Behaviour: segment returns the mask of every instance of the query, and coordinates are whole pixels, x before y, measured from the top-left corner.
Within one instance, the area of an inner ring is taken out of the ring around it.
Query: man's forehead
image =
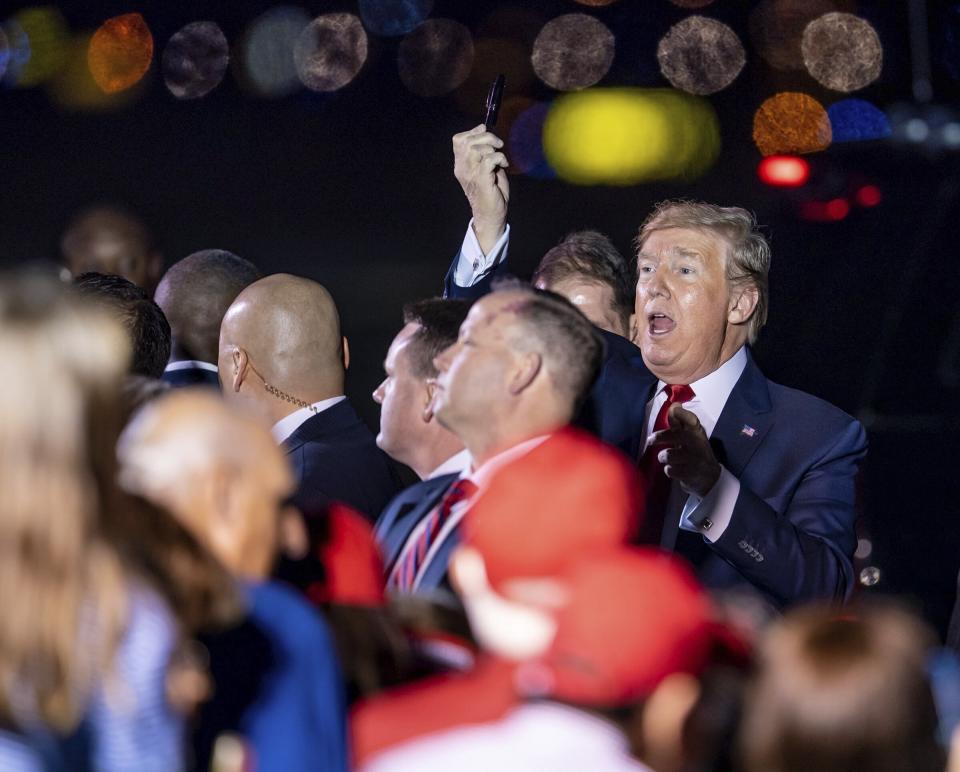
[[[514,319],[517,305],[525,299],[527,293],[510,291],[501,291],[485,296],[475,303],[468,314],[463,327],[473,331],[485,329],[495,331],[502,326],[509,323]]]
[[[385,361],[387,363],[395,363],[401,352],[405,351],[414,336],[421,327],[419,323],[415,322],[411,322],[406,324],[397,334],[389,347]]]
[[[723,236],[710,230],[678,227],[670,227],[653,231],[646,238],[640,246],[638,256],[656,257],[662,254],[676,254],[698,256],[702,256],[710,253],[720,255],[724,255],[727,243]]]

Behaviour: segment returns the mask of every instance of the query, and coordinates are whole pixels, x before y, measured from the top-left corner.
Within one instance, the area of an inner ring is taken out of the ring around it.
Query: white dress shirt
[[[694,493],[689,494],[683,503],[679,526],[685,530],[700,533],[712,542],[717,541],[729,525],[740,489],[740,481],[721,465],[720,477],[711,490],[702,499]],[[741,347],[734,355],[713,372],[689,385],[696,396],[682,406],[696,415],[708,437],[712,436],[717,421],[733,389],[747,364],[747,355],[745,347]],[[649,443],[656,417],[667,398],[666,384],[659,380],[654,398],[647,404],[646,423],[647,438],[644,447]],[[678,498],[684,496],[680,485],[672,485],[666,512],[673,512],[680,508]]]
[[[444,475],[455,473],[462,474],[471,468],[472,464],[472,458],[468,450],[464,449],[449,458],[433,470],[425,479],[432,479]]]
[[[274,425],[271,430],[277,444],[281,444],[287,439],[304,423],[314,415],[335,405],[346,399],[345,394],[313,403],[308,407],[301,408],[283,418]]]
[[[459,502],[451,509],[450,514],[431,544],[414,579],[411,590],[416,592],[427,568],[448,537],[456,529],[479,494],[483,491],[497,471],[506,465],[528,453],[547,439],[550,435],[543,435],[517,444],[491,457],[476,470],[472,470],[472,464],[461,472],[459,479],[468,479],[477,486],[477,493],[469,498]],[[398,555],[388,580],[388,586],[396,587],[396,576],[404,562],[404,558],[408,550],[415,548],[430,518],[429,515],[421,519],[411,532]]]
[[[463,241],[454,272],[454,280],[457,285],[463,287],[471,286],[481,279],[507,258],[509,242],[510,225],[506,226],[505,231],[491,250],[485,255],[480,247],[471,218]]]
[[[204,361],[196,360],[178,360],[180,361],[171,362],[166,365],[164,372],[171,372],[188,369],[199,369],[209,371],[214,373],[218,373],[218,366]]]
[[[363,772],[534,772],[580,772],[598,770],[605,772],[650,772],[649,768],[631,756],[627,739],[613,724],[591,714],[558,703],[545,702],[526,704],[514,709],[503,718],[491,723],[464,726],[409,741],[378,755],[363,768]]]

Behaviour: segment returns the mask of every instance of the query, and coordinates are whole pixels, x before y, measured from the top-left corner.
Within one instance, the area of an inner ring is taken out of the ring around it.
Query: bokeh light
[[[695,94],[703,95],[715,93],[730,85],[742,70],[746,60],[745,50],[737,34],[728,26],[716,20],[694,14],[674,25],[660,41],[657,51],[657,57],[662,74],[675,88]]]
[[[794,188],[804,185],[809,178],[809,163],[802,157],[782,155],[766,156],[758,166],[758,177],[766,184],[778,187]]]
[[[518,114],[509,129],[507,136],[507,150],[511,164],[510,171],[539,179],[548,179],[556,176],[546,157],[543,144],[543,128],[550,110],[550,104],[545,102],[532,102]]]
[[[848,13],[828,13],[814,20],[805,28],[801,47],[804,63],[810,73],[816,80],[829,89],[844,92],[854,91],[865,87],[877,79],[881,73],[883,56],[882,46],[874,28],[863,18]]]
[[[600,21],[584,14],[566,14],[550,21],[544,26],[533,45],[532,62],[535,73],[545,83],[552,88],[563,91],[582,89],[594,85],[606,75],[613,61],[615,50],[615,39],[612,32]]]
[[[866,141],[886,138],[892,135],[891,124],[886,114],[878,108],[865,100],[851,98],[838,101],[830,106],[827,111],[831,126],[833,142],[841,142]]]
[[[613,4],[617,0],[574,0],[579,4],[592,7],[604,7]]]
[[[473,39],[468,28],[458,22],[447,19],[433,19],[425,22],[412,31],[400,44],[398,54],[398,69],[401,80],[410,91],[424,97],[433,97],[445,94],[460,86],[470,74],[474,57]]]
[[[207,21],[197,21],[186,25],[172,36],[165,47],[161,62],[161,66],[166,86],[173,95],[180,99],[190,99],[203,97],[219,85],[223,78],[229,62],[229,46],[225,35],[216,23]]]
[[[867,184],[858,188],[855,195],[855,199],[858,205],[864,208],[871,208],[879,205],[882,201],[882,191],[877,185]]]
[[[764,155],[803,153],[816,152],[827,148],[831,142],[831,125],[826,111],[818,101],[806,94],[795,92],[781,92],[767,99],[755,113],[753,124],[753,139],[759,151]]]
[[[294,48],[294,59],[299,79],[311,90],[327,92],[342,88],[353,80],[366,62],[368,51],[368,39],[360,19],[355,15],[347,13],[333,13],[318,16],[300,33]]]
[[[364,25],[375,35],[386,37],[404,35],[410,32],[428,17],[433,7],[433,0],[359,0],[359,12]]]
[[[103,23],[93,35],[88,53],[88,63],[95,82],[105,93],[115,93],[129,88],[141,80],[148,70],[153,56],[153,38],[144,18],[140,13],[129,13],[109,19]]]
[[[804,31],[809,23],[822,15],[832,12],[853,10],[855,0],[762,0],[751,12],[749,18],[749,31],[755,47],[766,62],[776,69],[785,70],[804,70],[804,63],[801,47]]]
[[[256,18],[247,29],[240,47],[237,72],[241,84],[246,86],[257,95],[270,98],[282,97],[295,91],[300,85],[293,55],[294,45],[299,35],[310,22],[310,18],[304,10],[290,6],[277,6]]]
[[[521,41],[507,38],[486,38],[475,41],[473,67],[467,79],[455,92],[455,97],[458,107],[468,115],[483,116],[486,96],[492,82],[498,74],[503,73],[506,79],[505,96],[522,93],[536,80],[530,62],[529,50]]]
[[[670,0],[675,5],[683,8],[692,9],[698,9],[703,8],[711,4],[715,0]]]
[[[104,92],[94,79],[88,63],[88,55],[92,38],[92,33],[77,34],[67,45],[65,64],[54,77],[45,84],[50,98],[57,106],[67,111],[104,112],[120,109],[134,102],[143,92],[147,79],[142,79],[132,87],[122,91],[110,93]]]
[[[11,54],[9,42],[6,34],[4,31],[2,26],[0,26],[0,82],[2,82],[7,69]]]
[[[40,6],[21,9],[12,18],[13,23],[26,40],[19,43],[22,48],[25,44],[28,52],[25,59],[18,65],[16,73],[16,85],[23,87],[32,87],[44,82],[56,74],[65,65],[70,37],[70,33],[66,22],[61,12],[52,6]]]
[[[960,81],[960,3],[956,3],[942,12],[941,21],[943,29],[943,36],[940,60],[944,68],[954,80]]]
[[[612,89],[592,89],[558,98],[552,105],[543,128],[543,141],[546,158],[559,177],[576,184],[630,185],[649,181],[696,177],[708,169],[716,159],[720,148],[719,123],[711,105],[705,99],[668,89],[649,89],[616,88]]]
[[[22,71],[28,64],[31,56],[30,40],[25,30],[14,20],[10,20],[3,26],[5,46],[4,83],[8,85],[17,85]]]

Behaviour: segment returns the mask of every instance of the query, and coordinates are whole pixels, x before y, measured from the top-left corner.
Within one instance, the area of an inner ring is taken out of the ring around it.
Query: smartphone
[[[497,119],[501,104],[505,80],[505,76],[499,73],[491,85],[486,99],[484,125],[488,131],[492,130],[496,125]]]

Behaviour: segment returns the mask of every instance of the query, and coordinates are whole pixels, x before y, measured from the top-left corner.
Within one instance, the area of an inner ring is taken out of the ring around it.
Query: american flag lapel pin
[[[744,425],[740,432],[741,434],[751,438],[755,436],[756,432],[756,429],[748,425]]]

